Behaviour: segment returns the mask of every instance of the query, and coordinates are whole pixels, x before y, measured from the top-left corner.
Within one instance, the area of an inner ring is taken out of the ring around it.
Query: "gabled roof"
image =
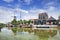
[[[60,20],[60,16],[59,15],[58,20]]]
[[[48,20],[57,20],[51,16]]]
[[[46,12],[42,12],[38,15],[44,15],[48,16]]]

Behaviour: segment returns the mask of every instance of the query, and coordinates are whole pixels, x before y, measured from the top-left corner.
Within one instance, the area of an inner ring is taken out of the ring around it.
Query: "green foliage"
[[[28,22],[29,24],[34,22],[30,20]]]
[[[27,22],[27,20],[23,20],[23,23],[26,24]]]
[[[24,24],[29,23],[27,24],[33,23],[33,21],[29,20],[23,20]]]
[[[0,22],[0,27],[5,27],[5,24],[1,23]]]
[[[20,21],[18,21],[17,24],[20,24]]]
[[[19,24],[23,24],[23,21],[21,20],[17,22]]]
[[[13,25],[17,25],[17,20],[15,19],[13,19],[12,23]]]
[[[14,20],[11,22],[16,28],[18,23],[16,19],[12,19]]]
[[[16,34],[17,30],[16,26],[15,28],[12,28],[12,30],[15,36]]]
[[[15,19],[14,18],[12,22],[10,22],[14,25],[21,24],[25,23],[23,24],[27,24],[28,23],[29,24],[34,22],[30,20],[22,20],[18,21]]]
[[[28,24],[30,24],[31,20],[28,20]]]
[[[18,28],[17,30],[18,32],[22,32],[24,30],[22,28]]]
[[[1,32],[1,28],[5,27],[5,24],[1,23],[0,24],[0,30]]]
[[[20,20],[20,24],[24,23],[22,22],[24,21]]]

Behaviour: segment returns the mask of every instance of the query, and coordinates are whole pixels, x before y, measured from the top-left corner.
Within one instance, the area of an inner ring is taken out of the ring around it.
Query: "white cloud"
[[[30,12],[37,17],[34,18],[38,18],[38,14],[42,12],[46,12],[50,18],[50,16],[52,16],[56,19],[58,19],[58,17],[60,14],[60,10],[57,10],[57,8],[53,6],[49,6],[49,7],[46,8],[48,9],[36,9],[38,8],[34,9],[31,9]]]
[[[1,22],[4,23],[2,22],[6,23],[12,21],[14,14],[17,16],[17,20],[19,15],[20,17],[20,13],[23,14],[27,14],[28,12],[28,11],[18,8],[13,8],[15,9],[3,7],[0,6],[0,24]]]
[[[22,19],[28,20],[31,19],[37,19],[37,17],[38,15],[31,14],[27,13],[29,14],[25,14]]]
[[[19,2],[23,2],[23,1],[27,4],[25,5],[29,5],[32,1],[33,0],[18,0]]]
[[[21,12],[28,13],[28,11],[18,8],[15,8],[15,9],[17,12]]]
[[[28,11],[28,13],[23,16],[22,19],[27,19],[25,20],[32,19],[38,19],[38,14],[42,12],[46,12],[50,18],[50,16],[52,16],[56,19],[58,19],[58,17],[60,14],[59,15],[60,11],[56,10],[56,8],[52,6],[50,7],[47,8],[49,9],[32,9]]]
[[[51,6],[55,4],[55,2],[50,2],[46,3],[46,6]]]
[[[53,10],[59,7],[56,7],[57,1],[56,3],[57,0],[54,1],[51,1],[47,3],[46,3],[44,8],[46,8],[50,10]]]
[[[9,3],[15,1],[13,0],[2,0]]]
[[[24,1],[28,6],[30,4],[32,0],[24,0]]]
[[[50,6],[50,8],[49,6],[47,10],[50,11],[55,11],[56,9],[54,6]]]
[[[55,4],[57,4],[57,1],[56,3],[57,0],[54,1],[53,1],[46,3],[46,4],[44,8],[47,8],[45,9],[49,16],[49,17],[52,16],[57,19],[58,19],[59,14],[60,16],[60,11],[56,6],[55,8]],[[57,9],[58,9],[58,10],[57,11]]]
[[[10,21],[11,21],[12,17],[10,17],[14,15],[13,14],[12,10],[2,7],[0,7],[0,22],[2,22],[6,23]]]
[[[54,10],[55,9],[54,4],[55,6],[56,2],[51,1],[53,2],[49,2],[45,4],[45,8],[47,8],[51,10]]]
[[[49,6],[51,7],[47,7],[46,12],[48,13],[49,17],[51,16],[55,18],[56,19],[58,19],[58,17],[60,14],[60,10],[57,10],[57,8],[53,6]]]
[[[28,20],[31,19],[38,19],[38,14],[42,12],[45,12],[45,10],[39,9],[32,9],[30,10],[29,10],[27,14],[24,15],[22,19]]]
[[[53,6],[48,7],[48,9],[36,9],[38,8],[33,9],[26,11],[28,10],[24,10],[20,8],[13,8],[15,9],[3,7],[0,6],[0,23],[3,22],[1,23],[5,22],[4,23],[10,22],[13,18],[14,14],[16,15],[18,20],[20,20],[19,16],[20,17],[20,12],[22,17],[20,18],[22,19],[27,19],[25,20],[34,19],[38,19],[38,14],[42,12],[46,12],[49,16],[54,16],[52,17],[57,18],[60,14],[59,15],[60,11],[57,10],[56,12],[56,8]]]
[[[47,10],[40,9],[31,9],[30,12],[35,13],[47,12],[45,11]]]

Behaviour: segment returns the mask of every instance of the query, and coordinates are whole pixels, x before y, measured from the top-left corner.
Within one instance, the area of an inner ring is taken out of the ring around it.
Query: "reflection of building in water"
[[[55,18],[52,17],[52,15],[49,19],[48,16],[48,15],[45,11],[44,13],[40,13],[38,17],[38,19],[34,19],[34,24],[38,24],[36,25],[43,24],[41,25],[46,24],[54,25],[53,24],[55,25],[57,23]]]
[[[43,38],[55,37],[53,36],[57,35],[57,30],[40,30],[36,29],[35,31],[34,29],[34,34],[36,35],[41,39],[42,37],[42,40],[43,40]]]

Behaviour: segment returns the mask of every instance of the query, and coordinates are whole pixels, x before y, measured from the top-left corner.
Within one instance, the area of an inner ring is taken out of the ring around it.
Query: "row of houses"
[[[57,20],[51,16],[49,17],[51,18],[49,18],[47,13],[46,12],[40,13],[39,12],[38,19],[29,19],[34,22],[30,23],[31,24],[20,24],[16,26],[21,27],[23,26],[24,27],[31,27],[33,25],[60,25],[60,15],[58,19],[59,20]],[[15,26],[10,23],[8,23],[7,26],[14,27],[12,26]],[[16,19],[16,15],[14,18]]]
[[[44,13],[40,13],[38,16],[38,19],[30,19],[32,20],[34,25],[45,25],[43,24],[50,25],[59,25],[60,23],[60,15],[58,18],[58,20],[57,20],[51,16],[50,17],[49,19],[47,12],[46,14],[46,12],[42,12]]]

